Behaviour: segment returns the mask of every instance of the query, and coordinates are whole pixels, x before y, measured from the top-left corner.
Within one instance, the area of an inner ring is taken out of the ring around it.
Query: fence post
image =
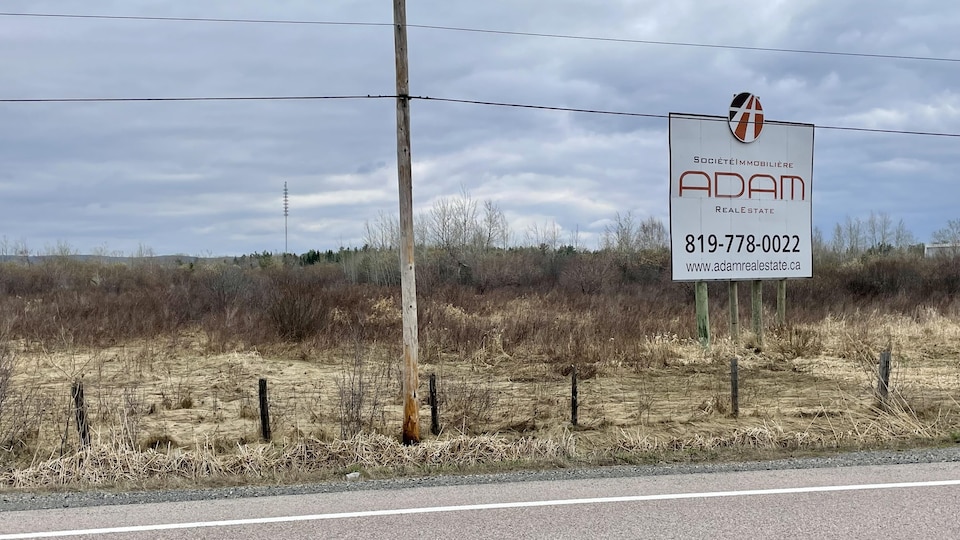
[[[439,435],[440,431],[438,401],[436,379],[436,374],[434,373],[429,376],[429,399],[431,410],[431,433],[434,435]]]
[[[78,434],[80,438],[81,447],[86,449],[90,444],[90,438],[86,407],[84,398],[83,385],[82,381],[77,380],[72,384],[72,395],[74,403]]]
[[[730,333],[734,343],[739,343],[739,304],[738,283],[735,281],[729,281],[729,299],[730,321]]]
[[[762,308],[762,280],[755,280],[752,282],[751,295],[752,322],[752,328],[756,338],[757,345],[762,347],[763,339]]]
[[[574,364],[571,371],[571,423],[574,427],[578,425],[578,390],[577,369]]]
[[[269,409],[267,393],[267,382],[265,378],[260,378],[258,387],[259,393],[259,406],[260,412],[261,434],[264,441],[270,442],[271,438],[271,431],[269,413]]]
[[[787,279],[782,279],[778,281],[777,298],[777,323],[780,328],[784,328],[786,325],[786,303]]]
[[[731,401],[731,412],[733,417],[737,418],[739,414],[738,378],[738,360],[735,356],[730,362]]]
[[[695,285],[696,316],[698,337],[703,348],[709,348],[710,344],[710,330],[708,300],[708,289],[706,281],[698,281]]]
[[[891,364],[891,350],[886,350],[881,352],[880,357],[878,379],[878,395],[881,405],[885,407],[887,403],[889,388],[889,383]]]

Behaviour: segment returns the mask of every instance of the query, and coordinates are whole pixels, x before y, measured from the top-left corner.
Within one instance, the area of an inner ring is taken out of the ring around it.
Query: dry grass
[[[872,306],[798,310],[797,323],[768,333],[761,348],[748,335],[738,345],[723,336],[725,305],[714,306],[715,343],[706,351],[693,339],[691,299],[680,285],[600,287],[594,295],[560,288],[518,290],[437,285],[420,300],[421,398],[425,404],[427,375],[438,374],[442,435],[428,436],[429,407],[421,408],[423,444],[408,449],[396,443],[401,414],[398,294],[395,289],[344,284],[328,273],[297,269],[298,274],[199,268],[185,274],[151,267],[140,271],[78,266],[6,275],[0,346],[0,486],[13,487],[141,485],[145,482],[285,481],[362,470],[368,475],[417,473],[533,463],[561,465],[689,458],[716,451],[757,449],[781,452],[870,447],[920,441],[932,443],[958,438],[960,415],[960,314],[951,302],[901,311]],[[69,386],[83,381],[92,433],[91,448],[80,449]],[[889,347],[894,361],[890,399],[880,405],[875,392],[878,354]],[[273,441],[260,442],[257,380],[268,379]],[[730,417],[729,360],[740,359],[740,417]],[[570,428],[570,367],[579,374],[579,426]],[[144,306],[155,313],[147,320],[128,325]],[[97,280],[81,279],[96,269]]]
[[[787,451],[871,447],[899,441],[940,441],[956,433],[960,410],[953,396],[960,394],[960,378],[956,358],[931,357],[938,338],[952,343],[960,334],[960,322],[945,317],[882,317],[873,313],[802,327],[802,341],[817,341],[817,355],[783,354],[781,347],[797,352],[797,344],[776,345],[770,355],[750,353],[723,339],[709,352],[692,341],[663,335],[634,344],[639,355],[599,363],[596,375],[580,384],[580,425],[571,433],[569,427],[569,379],[559,373],[549,354],[534,360],[502,357],[497,345],[489,358],[423,358],[423,372],[441,372],[442,435],[414,448],[404,448],[390,435],[401,419],[395,351],[373,345],[314,352],[294,358],[247,353],[209,354],[204,344],[180,338],[178,347],[150,342],[86,352],[54,353],[24,350],[16,354],[15,386],[37,388],[49,405],[30,439],[32,452],[10,461],[18,465],[0,477],[5,486],[109,485],[164,478],[201,482],[236,475],[279,480],[303,473],[334,473],[352,467],[376,471],[427,472],[430,467],[464,467],[532,461],[570,464],[644,460],[667,453],[692,455],[731,448]],[[70,419],[69,383],[78,378],[85,381],[93,435],[92,448],[80,451]],[[874,392],[875,353],[890,344],[895,348],[893,392],[885,410],[878,408]],[[259,444],[256,381],[261,377],[269,379],[275,443]],[[728,357],[740,357],[740,419],[729,417]],[[772,339],[788,341],[800,332]]]
[[[283,446],[259,444],[238,445],[232,452],[223,452],[216,442],[205,441],[187,449],[170,446],[140,451],[123,446],[97,445],[92,449],[36,463],[28,467],[0,473],[0,485],[17,488],[24,487],[72,485],[80,487],[144,484],[154,480],[225,481],[239,477],[254,480],[262,478],[291,480],[306,477],[327,477],[361,469],[369,476],[385,470],[394,471],[426,472],[437,469],[453,470],[487,464],[528,462],[543,463],[558,463],[573,456],[574,450],[572,437],[544,439],[528,438],[509,440],[494,436],[462,436],[431,441],[415,446],[404,446],[394,438],[381,435],[359,435],[353,438],[329,441],[302,439]]]

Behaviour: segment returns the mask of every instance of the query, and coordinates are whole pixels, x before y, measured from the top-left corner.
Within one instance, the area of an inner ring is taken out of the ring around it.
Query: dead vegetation
[[[150,481],[209,482],[231,477],[290,480],[359,471],[369,475],[533,463],[560,464],[630,462],[735,449],[759,449],[784,452],[871,447],[920,441],[931,444],[960,438],[960,314],[954,291],[942,291],[960,271],[939,261],[901,260],[822,268],[815,280],[790,283],[790,325],[767,331],[762,349],[747,335],[738,345],[726,338],[726,287],[711,283],[714,346],[704,351],[693,337],[691,287],[670,282],[663,251],[636,258],[544,250],[502,251],[466,276],[443,270],[444,259],[425,257],[419,293],[422,445],[407,449],[396,441],[400,423],[400,314],[397,287],[362,282],[364,252],[351,254],[356,259],[312,266],[105,264],[58,258],[32,265],[0,263],[0,485],[11,487],[140,484]],[[78,380],[85,386],[92,445],[80,448],[70,389]],[[889,400],[879,406],[875,391],[878,354],[888,348],[895,358]],[[273,441],[260,441],[257,380],[268,379]],[[438,375],[441,434],[430,436],[426,381],[429,372]],[[730,416],[729,360],[737,356],[740,368],[740,417]],[[579,426],[570,427],[570,372],[575,365],[580,382]],[[907,268],[914,279],[906,281],[895,272]],[[890,289],[883,279],[895,279],[899,289]]]

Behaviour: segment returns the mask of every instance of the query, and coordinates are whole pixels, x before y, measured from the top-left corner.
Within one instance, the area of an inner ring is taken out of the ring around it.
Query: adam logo
[[[750,93],[744,92],[734,97],[730,107],[729,116],[729,127],[734,136],[740,141],[746,143],[752,142],[758,138],[762,130],[764,117],[761,104],[758,98]]]

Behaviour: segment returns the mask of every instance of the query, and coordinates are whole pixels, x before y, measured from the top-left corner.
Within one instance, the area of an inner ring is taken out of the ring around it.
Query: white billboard
[[[744,109],[742,100],[738,109],[736,98],[729,117],[670,114],[669,127],[671,192],[670,199],[670,218],[673,279],[678,281],[779,279],[812,277],[812,206],[814,125],[764,121],[758,99],[751,115],[734,114]]]

